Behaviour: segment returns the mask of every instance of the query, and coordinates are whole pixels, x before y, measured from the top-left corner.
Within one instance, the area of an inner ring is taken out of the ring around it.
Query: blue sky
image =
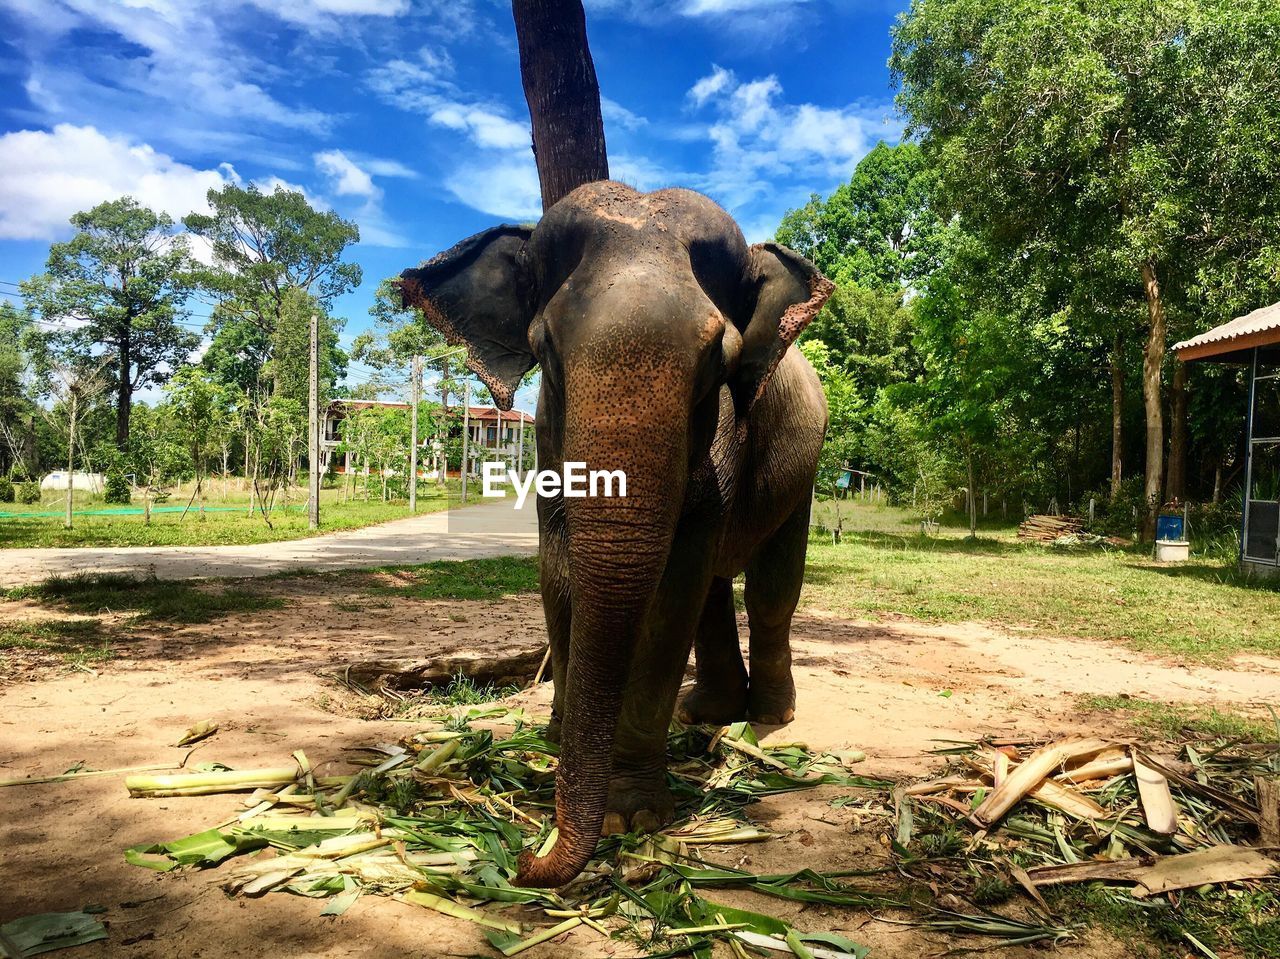
[[[536,220],[539,206],[509,0],[0,0],[0,281],[17,281],[41,269],[49,242],[67,237],[69,214],[126,193],[177,217],[204,206],[204,192],[228,182],[288,185],[360,224],[363,241],[349,253],[364,269],[364,284],[335,305],[350,337],[368,324],[367,310],[377,282],[494,223]],[[677,184],[706,192],[734,214],[751,241],[769,237],[783,212],[847,179],[858,160],[879,140],[899,138],[886,65],[890,25],[907,0],[586,0],[589,37],[600,81],[612,175],[645,190]]]

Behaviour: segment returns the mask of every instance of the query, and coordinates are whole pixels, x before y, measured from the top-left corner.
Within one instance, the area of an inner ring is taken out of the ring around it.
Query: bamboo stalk
[[[78,773],[67,773],[54,776],[19,778],[0,780],[0,787],[55,783],[95,777],[183,768],[190,753],[179,762],[161,763],[103,770],[94,770]]]
[[[529,938],[501,949],[504,956],[510,957],[542,943],[546,942],[581,925],[584,920],[580,917],[574,917],[548,929],[544,930]]]
[[[460,904],[446,898],[417,890],[405,893],[402,898],[409,903],[422,906],[453,917],[467,920],[482,926],[495,929],[518,936],[522,932],[520,924],[498,918]]]
[[[282,786],[295,781],[299,773],[297,766],[236,770],[164,776],[131,776],[126,779],[125,785],[131,796],[157,798],[179,796],[193,796],[270,787]]]

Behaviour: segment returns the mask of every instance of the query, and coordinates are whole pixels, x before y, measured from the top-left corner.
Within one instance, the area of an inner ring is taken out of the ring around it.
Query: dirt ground
[[[352,694],[320,673],[358,659],[423,657],[458,648],[515,649],[542,642],[542,613],[534,595],[475,602],[375,598],[356,589],[335,592],[331,578],[264,582],[256,587],[291,597],[286,609],[234,614],[201,625],[133,628],[112,659],[90,669],[29,670],[0,689],[0,778],[55,775],[80,763],[96,770],[176,761],[185,751],[172,745],[193,722],[214,717],[222,727],[190,760],[245,767],[288,765],[292,750],[303,749],[321,771],[341,772],[343,747],[396,740],[413,728],[400,720],[370,719]],[[971,740],[983,735],[1050,736],[1078,732],[1126,735],[1120,718],[1080,711],[1080,693],[1115,694],[1249,711],[1280,700],[1280,661],[1249,657],[1224,668],[1180,665],[1099,642],[1052,638],[978,625],[934,626],[905,619],[854,622],[809,610],[796,618],[793,644],[799,699],[796,722],[767,732],[770,739],[824,749],[861,748],[869,755],[859,772],[896,777],[929,775],[942,761],[924,754],[940,739]],[[378,897],[365,897],[339,919],[320,918],[321,903],[285,894],[231,900],[221,891],[219,871],[162,875],[124,864],[122,849],[138,843],[176,838],[208,827],[240,810],[238,796],[131,801],[117,776],[0,789],[0,922],[31,913],[104,905],[111,938],[65,954],[81,957],[363,956],[491,955],[472,924]],[[707,859],[765,871],[870,868],[888,861],[881,840],[888,822],[873,810],[831,806],[829,800],[852,790],[828,788],[770,798],[750,810],[754,819],[784,834],[765,844],[707,849]],[[711,898],[772,912],[805,929],[839,931],[872,948],[873,958],[937,955],[954,942],[873,916],[716,891]],[[632,953],[581,926],[562,942],[536,947],[532,956],[620,956]],[[1060,954],[1101,958],[1135,955],[1133,946],[1094,932],[1059,948]],[[550,685],[545,684],[511,698],[537,715],[549,709]],[[0,619],[52,615],[24,602],[0,604]],[[1000,951],[1011,959],[1033,952],[1014,948]]]

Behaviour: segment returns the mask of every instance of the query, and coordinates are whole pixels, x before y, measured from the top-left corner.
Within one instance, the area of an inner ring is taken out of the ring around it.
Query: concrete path
[[[251,577],[298,569],[328,570],[536,553],[538,543],[536,509],[532,496],[521,511],[514,509],[512,499],[433,513],[355,530],[335,532],[305,539],[253,545],[186,547],[52,548],[0,549],[0,586],[26,585],[60,573],[119,571],[170,579],[201,577]]]

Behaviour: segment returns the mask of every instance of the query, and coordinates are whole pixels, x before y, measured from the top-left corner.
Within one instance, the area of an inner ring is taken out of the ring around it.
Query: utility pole
[[[523,412],[517,409],[517,413],[519,417],[518,436],[517,442],[518,446],[518,457],[517,472],[522,481],[524,476],[524,447],[523,442],[524,422],[525,416]]]
[[[461,497],[463,505],[467,502],[468,488],[469,429],[469,418],[470,388],[469,379],[464,379],[463,407],[464,411],[464,425],[462,441],[461,476]]]
[[[318,315],[313,312],[310,319],[309,346],[309,426],[308,434],[309,442],[308,454],[309,460],[309,529],[319,529],[320,521],[319,497],[320,493],[320,443],[318,329]]]
[[[416,513],[417,499],[418,448],[419,438],[419,411],[421,387],[421,357],[415,354],[412,358],[411,409],[411,436],[409,490],[409,508],[411,513]]]

